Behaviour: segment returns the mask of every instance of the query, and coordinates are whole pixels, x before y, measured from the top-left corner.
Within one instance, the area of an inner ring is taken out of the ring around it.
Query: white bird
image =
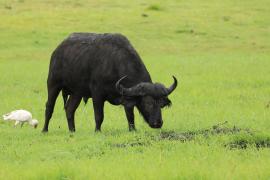
[[[19,124],[21,124],[21,128],[25,122],[27,122],[32,126],[35,128],[38,126],[38,120],[34,119],[32,119],[32,115],[29,111],[23,110],[17,110],[13,111],[4,115],[3,114],[3,119],[6,121],[15,121],[14,127],[15,127]]]

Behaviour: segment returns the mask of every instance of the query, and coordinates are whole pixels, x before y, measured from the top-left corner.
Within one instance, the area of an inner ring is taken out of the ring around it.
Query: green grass
[[[0,114],[21,108],[30,110],[35,118],[41,122],[37,130],[27,126],[20,128],[13,128],[13,124],[0,121],[0,179],[175,179],[270,179],[270,148],[256,148],[256,142],[269,141],[270,119],[270,108],[266,108],[270,101],[270,76],[269,72],[270,62],[270,0],[254,1],[235,1],[231,0],[219,1],[210,0],[206,1],[193,0],[189,1],[176,0],[168,1],[144,1],[102,0],[98,1],[84,0],[75,1],[67,0],[56,1],[16,0],[9,1],[0,0]],[[172,107],[163,111],[164,125],[161,131],[150,129],[136,111],[136,120],[137,132],[129,132],[123,108],[105,104],[105,118],[102,128],[102,133],[94,134],[93,110],[91,100],[87,106],[81,104],[76,113],[76,133],[69,134],[61,98],[58,99],[48,134],[41,134],[46,98],[46,81],[50,56],[55,47],[71,32],[120,32],[128,37],[141,56],[154,80],[168,85],[172,83],[171,75],[175,75],[181,83],[170,97],[173,103]],[[234,134],[222,134],[206,136],[199,135],[190,141],[183,142],[178,140],[158,139],[160,133],[173,131],[178,133],[205,129],[228,120],[228,125],[251,129],[254,135],[243,132]],[[244,141],[248,145],[246,149],[230,148],[225,145]]]

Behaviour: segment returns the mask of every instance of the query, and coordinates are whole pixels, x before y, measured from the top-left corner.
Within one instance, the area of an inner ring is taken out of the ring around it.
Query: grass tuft
[[[160,11],[164,10],[161,6],[156,4],[152,4],[153,5],[149,5],[147,8],[147,10],[158,11]]]

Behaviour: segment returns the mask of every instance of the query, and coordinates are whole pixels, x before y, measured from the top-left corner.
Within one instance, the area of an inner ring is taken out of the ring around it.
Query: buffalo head
[[[168,88],[166,88],[163,84],[157,83],[146,82],[142,82],[136,85],[129,88],[127,88],[120,84],[120,82],[127,76],[124,76],[116,82],[116,88],[123,98],[122,99],[122,103],[126,106],[136,106],[146,122],[148,123],[151,128],[161,128],[163,123],[162,119],[161,108],[171,105],[171,101],[168,99],[168,95],[172,93],[177,86],[177,80],[173,75],[174,83]]]

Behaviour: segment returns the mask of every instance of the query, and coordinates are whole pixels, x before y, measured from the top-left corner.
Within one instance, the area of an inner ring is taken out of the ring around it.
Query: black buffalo
[[[138,54],[127,39],[127,38],[120,34],[105,34],[83,33],[73,33],[67,38],[56,48],[51,57],[47,82],[48,97],[46,105],[45,120],[43,131],[47,133],[49,124],[54,108],[55,102],[60,92],[62,92],[68,125],[70,131],[75,131],[74,114],[82,99],[87,102],[88,98],[92,98],[96,125],[95,131],[100,131],[104,115],[103,109],[105,100],[114,105],[123,105],[124,107],[130,131],[135,129],[134,118],[134,107],[136,106],[146,122],[153,128],[161,128],[163,123],[161,112],[161,108],[168,106],[172,103],[167,96],[177,87],[177,81],[174,76],[174,83],[168,88],[159,83],[153,83],[149,74],[146,68]]]

